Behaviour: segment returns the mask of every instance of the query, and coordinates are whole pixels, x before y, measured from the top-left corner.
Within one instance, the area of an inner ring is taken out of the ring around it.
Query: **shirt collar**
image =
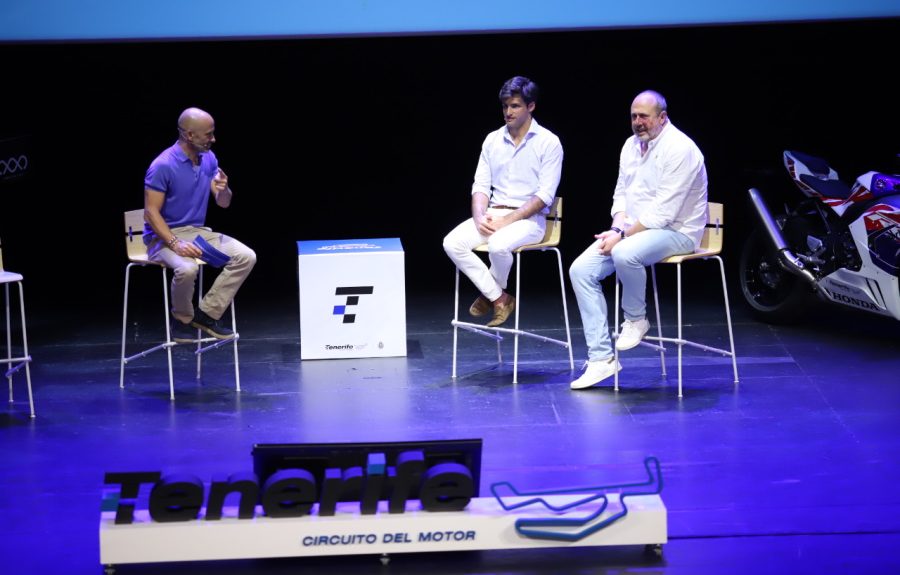
[[[648,142],[648,152],[656,146],[662,139],[669,129],[672,123],[669,119],[655,139],[653,139]],[[641,144],[640,139],[634,136],[636,140],[636,144],[639,149]]]
[[[180,145],[177,140],[173,147],[174,152],[176,159],[180,162],[187,163],[191,164],[192,163],[190,158],[184,151]],[[203,158],[203,154],[198,154],[198,166],[202,163]]]
[[[523,139],[523,141],[527,140],[536,135],[542,128],[538,123],[536,119],[532,116],[530,125],[528,130]],[[503,130],[504,138],[512,142],[512,138],[509,133],[508,127],[504,126]]]

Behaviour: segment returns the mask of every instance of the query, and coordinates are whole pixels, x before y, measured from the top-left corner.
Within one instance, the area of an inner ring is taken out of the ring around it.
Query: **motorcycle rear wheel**
[[[814,298],[812,292],[801,278],[784,270],[778,262],[778,256],[770,241],[759,230],[755,230],[748,237],[743,246],[740,259],[739,275],[742,293],[755,318],[766,323],[777,324],[791,323],[799,319]]]

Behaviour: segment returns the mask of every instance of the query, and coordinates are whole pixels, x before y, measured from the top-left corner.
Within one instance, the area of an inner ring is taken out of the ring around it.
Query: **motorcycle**
[[[795,151],[784,151],[784,166],[802,194],[795,202],[787,202],[776,214],[770,211],[758,189],[749,189],[750,198],[762,225],[748,236],[741,253],[739,273],[742,293],[756,318],[771,323],[784,323],[796,320],[817,297],[826,301],[900,320],[900,176],[871,171],[861,175],[850,185],[839,179],[837,172],[823,159]]]

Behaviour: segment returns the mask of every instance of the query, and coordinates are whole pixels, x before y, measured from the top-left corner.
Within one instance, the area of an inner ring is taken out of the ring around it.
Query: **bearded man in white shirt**
[[[536,105],[538,86],[528,78],[517,76],[505,82],[499,94],[505,125],[487,135],[483,143],[471,192],[471,217],[457,226],[443,240],[444,250],[454,263],[475,285],[481,293],[469,309],[470,314],[477,317],[493,312],[487,327],[501,326],[515,310],[515,298],[505,291],[513,259],[513,250],[523,245],[539,242],[545,234],[546,216],[554,199],[561,175],[563,149],[557,136],[539,124],[532,115]],[[485,242],[488,246],[490,269],[472,250]]]
[[[625,142],[620,155],[619,172],[611,209],[612,221],[609,230],[595,235],[595,242],[574,261],[569,272],[578,303],[588,350],[588,361],[584,373],[570,384],[571,389],[588,389],[622,369],[615,360],[609,331],[607,306],[600,281],[615,272],[622,285],[622,308],[625,321],[614,345],[621,351],[636,347],[650,329],[646,314],[646,267],[673,255],[690,253],[698,246],[707,222],[707,175],[703,155],[695,143],[670,122],[665,98],[657,92],[649,90],[637,95],[631,106],[632,136]]]

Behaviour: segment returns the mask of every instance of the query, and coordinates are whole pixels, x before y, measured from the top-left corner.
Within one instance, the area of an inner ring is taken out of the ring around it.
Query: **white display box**
[[[399,238],[370,239],[298,241],[298,264],[301,346],[301,360],[407,356],[404,254]]]

